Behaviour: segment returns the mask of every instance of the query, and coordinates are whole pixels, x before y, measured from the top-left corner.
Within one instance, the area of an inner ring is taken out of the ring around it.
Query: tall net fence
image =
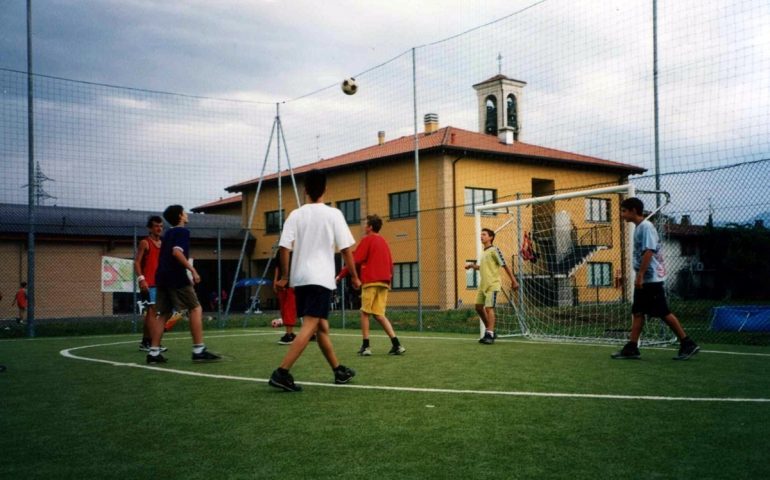
[[[3,173],[0,188],[0,318],[8,335],[24,333],[14,325],[18,312],[12,300],[22,281],[30,283],[36,321],[74,320],[72,330],[86,319],[135,318],[134,291],[105,291],[104,257],[132,260],[136,243],[146,235],[145,220],[173,203],[202,213],[192,215],[193,255],[206,274],[197,294],[217,325],[226,325],[225,296],[238,325],[260,323],[254,311],[268,312],[276,307],[271,287],[234,287],[236,280],[273,275],[268,266],[283,220],[302,200],[302,172],[315,165],[331,175],[325,201],[342,210],[358,240],[367,214],[379,214],[385,221],[382,233],[391,244],[395,265],[389,308],[397,327],[475,331],[478,323],[473,310],[477,288],[463,266],[475,257],[474,209],[476,205],[631,182],[639,190],[669,192],[671,200],[656,218],[670,270],[667,285],[671,305],[693,336],[708,342],[770,343],[770,320],[741,306],[769,304],[770,212],[770,36],[770,8],[764,1],[680,2],[659,5],[657,13],[657,68],[653,63],[653,10],[651,1],[614,1],[576,7],[567,1],[513,2],[510,15],[455,36],[414,48],[356,74],[358,93],[344,96],[337,83],[303,95],[275,102],[183,95],[32,74],[32,132],[28,127],[28,73],[0,65],[0,153]],[[593,297],[580,294],[580,308],[616,307],[619,329],[630,322],[615,289],[615,273],[591,266],[599,285],[591,285]],[[335,319],[355,326],[356,293],[342,287],[335,298]],[[490,100],[486,87],[497,82],[515,93]],[[34,278],[28,278],[28,234],[34,230]],[[501,147],[501,126],[511,127],[512,146]],[[515,263],[522,247],[519,240],[504,252]],[[650,194],[643,199],[652,210],[661,197]],[[616,201],[607,213],[614,223],[618,218]],[[490,111],[501,118],[490,132]],[[35,209],[29,215],[30,182]]]

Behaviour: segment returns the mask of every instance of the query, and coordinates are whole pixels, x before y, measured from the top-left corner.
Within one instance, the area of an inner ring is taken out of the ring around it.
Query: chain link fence
[[[770,83],[766,74],[770,69],[770,12],[763,2],[739,1],[724,9],[715,0],[662,7],[657,17],[659,64],[653,68],[651,3],[643,1],[626,2],[581,10],[556,2],[540,2],[466,33],[412,49],[357,75],[359,93],[346,97],[336,84],[296,98],[273,103],[181,95],[32,74],[32,131],[28,130],[27,73],[0,66],[0,155],[3,167],[0,202],[0,336],[88,332],[91,324],[108,331],[137,331],[135,282],[121,292],[106,291],[105,257],[131,262],[148,215],[156,215],[171,203],[192,209],[193,256],[204,280],[197,290],[210,327],[267,325],[277,309],[272,287],[233,287],[238,279],[272,277],[268,263],[283,220],[302,200],[301,173],[313,165],[331,172],[327,202],[343,210],[357,239],[367,214],[380,214],[396,263],[389,313],[397,328],[475,332],[479,325],[473,311],[474,281],[464,270],[465,262],[475,259],[475,235],[472,222],[474,205],[630,181],[638,190],[667,192],[672,199],[656,218],[669,268],[667,287],[672,308],[694,337],[704,342],[770,344],[770,319],[763,306],[770,306],[770,230]],[[489,112],[516,112],[510,123],[519,165],[514,168],[474,136],[488,128]],[[357,327],[357,295],[343,284],[335,297],[333,323],[352,328]],[[498,75],[516,83],[515,109],[502,98],[491,106],[478,87]],[[13,301],[22,281],[28,282],[33,316],[23,326]],[[618,299],[597,293],[594,303],[612,309]],[[516,263],[521,243],[503,252]],[[430,113],[437,123],[426,128],[422,120]],[[296,196],[291,181],[293,172],[300,181]],[[654,206],[659,199],[652,194],[644,202]]]

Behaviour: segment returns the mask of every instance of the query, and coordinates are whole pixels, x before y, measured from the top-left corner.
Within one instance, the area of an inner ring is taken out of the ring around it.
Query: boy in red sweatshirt
[[[388,353],[392,355],[402,355],[406,350],[400,343],[390,322],[385,315],[386,304],[393,273],[393,263],[390,249],[386,241],[379,233],[383,223],[380,217],[376,215],[370,215],[366,217],[365,234],[353,255],[356,268],[359,269],[362,285],[361,304],[361,324],[363,343],[358,354],[364,356],[372,355],[369,338],[369,317],[373,314],[391,340],[392,347]],[[348,274],[348,268],[344,267],[337,277],[337,282]]]

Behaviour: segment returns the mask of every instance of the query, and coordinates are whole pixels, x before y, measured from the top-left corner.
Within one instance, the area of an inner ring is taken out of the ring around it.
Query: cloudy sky
[[[278,168],[273,151],[267,151],[277,101],[292,162],[299,165],[374,144],[377,130],[385,130],[389,139],[414,131],[411,48],[416,51],[417,116],[438,112],[441,125],[477,129],[476,97],[471,86],[499,72],[527,82],[522,107],[523,141],[633,164],[653,170],[652,0],[513,0],[420,2],[404,1],[267,1],[33,0],[33,70],[38,74],[82,81],[77,83],[41,78],[36,85],[36,156],[46,174],[55,180],[46,186],[62,205],[150,208],[177,199],[193,206],[227,194],[224,187],[259,175],[264,163],[268,173]],[[666,173],[761,161],[770,157],[770,3],[765,0],[684,0],[658,3],[661,170]],[[0,188],[0,201],[23,201],[26,179],[25,78],[9,70],[26,70],[25,0],[0,0],[0,80],[2,84],[2,160],[8,167]],[[718,191],[725,178],[676,177],[681,209],[695,209],[699,198],[722,198],[726,208],[748,203],[744,196]],[[166,188],[137,202],[137,186],[146,175],[162,179]],[[362,89],[352,98],[340,94],[338,82],[350,75],[357,75]],[[767,165],[740,170],[752,182],[770,183]]]
[[[445,38],[505,16],[531,3],[499,0],[451,0],[439,2],[334,0],[326,2],[307,0],[186,0],[182,1],[144,0],[32,0],[34,69],[40,73],[87,81],[188,94],[231,98],[236,97],[273,102],[313,91],[370,68],[411,48]],[[26,69],[24,40],[26,0],[0,0],[0,63],[8,68]]]

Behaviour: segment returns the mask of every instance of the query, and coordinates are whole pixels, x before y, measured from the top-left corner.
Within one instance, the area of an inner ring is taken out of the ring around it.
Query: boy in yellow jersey
[[[480,239],[484,249],[479,264],[466,263],[465,268],[479,270],[481,278],[475,305],[476,310],[486,329],[484,336],[478,342],[482,344],[493,344],[495,337],[495,307],[497,294],[501,289],[500,267],[504,269],[511,281],[511,288],[515,290],[519,288],[518,282],[513,275],[512,271],[505,261],[502,253],[493,243],[495,236],[495,232],[486,228],[481,231]]]

